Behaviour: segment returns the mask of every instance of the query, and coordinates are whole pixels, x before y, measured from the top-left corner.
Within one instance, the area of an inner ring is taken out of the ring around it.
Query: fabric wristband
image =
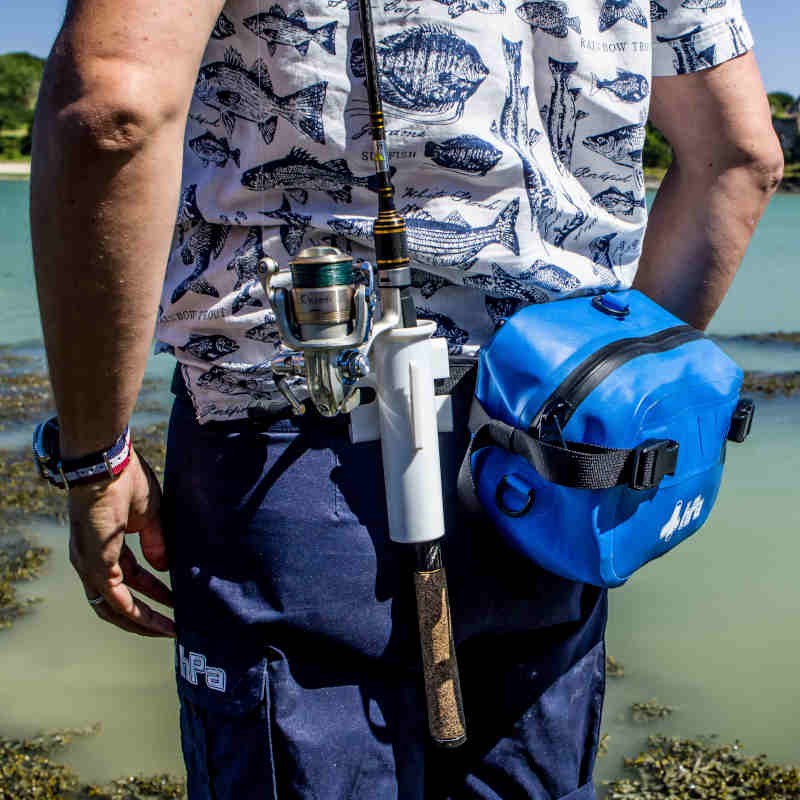
[[[33,442],[33,454],[41,477],[60,489],[66,489],[72,486],[112,479],[121,474],[130,461],[132,446],[130,430],[128,426],[110,448],[86,455],[76,459],[60,459],[59,426],[57,418],[53,417],[38,425],[34,431]]]

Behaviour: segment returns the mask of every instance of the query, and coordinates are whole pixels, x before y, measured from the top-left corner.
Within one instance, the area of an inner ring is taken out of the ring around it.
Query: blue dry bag
[[[727,440],[743,441],[749,432],[754,410],[752,401],[740,399],[743,372],[721,349],[699,331],[681,321],[641,293],[632,290],[525,307],[507,321],[481,353],[478,367],[473,439],[459,479],[463,496],[477,500],[499,530],[521,551],[547,570],[573,580],[610,587],[622,584],[641,566],[671,549],[699,529],[708,518],[720,488]]]

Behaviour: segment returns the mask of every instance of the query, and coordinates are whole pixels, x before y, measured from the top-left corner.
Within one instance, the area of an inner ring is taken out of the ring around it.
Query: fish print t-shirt
[[[406,217],[418,316],[434,320],[453,353],[475,354],[502,320],[521,306],[631,284],[637,267],[647,215],[641,163],[652,78],[696,72],[745,53],[753,43],[738,0],[478,0],[375,0],[373,6],[381,86],[398,207]],[[284,403],[270,379],[269,363],[282,347],[256,272],[260,258],[267,254],[283,265],[304,246],[335,245],[359,258],[370,258],[372,220],[376,214],[363,52],[355,0],[230,0],[216,23],[197,78],[185,142],[182,200],[159,313],[159,348],[176,354],[201,422],[247,416],[248,409]]]

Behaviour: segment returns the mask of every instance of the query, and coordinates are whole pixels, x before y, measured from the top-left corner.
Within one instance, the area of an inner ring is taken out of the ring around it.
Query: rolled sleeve
[[[753,46],[753,37],[746,20],[739,0],[660,0],[651,3],[652,31],[653,76],[670,76],[693,73],[717,65],[748,52]]]

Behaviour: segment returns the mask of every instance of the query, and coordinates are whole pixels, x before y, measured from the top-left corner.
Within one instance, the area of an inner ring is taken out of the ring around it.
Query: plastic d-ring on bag
[[[721,483],[727,440],[744,441],[752,424],[754,405],[740,396],[743,372],[716,344],[642,294],[633,290],[529,306],[510,318],[480,354],[475,398],[477,426],[459,480],[462,497],[469,507],[481,507],[516,548],[546,569],[569,579],[607,587],[619,586],[647,562],[662,555],[697,531],[708,519]]]

